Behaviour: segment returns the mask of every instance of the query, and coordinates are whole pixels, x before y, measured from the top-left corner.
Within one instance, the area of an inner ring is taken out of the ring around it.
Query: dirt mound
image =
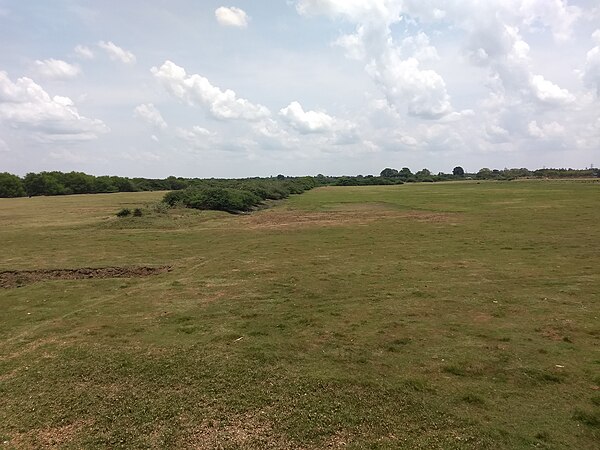
[[[115,267],[93,268],[59,269],[17,270],[0,271],[0,288],[14,288],[37,282],[51,280],[103,279],[110,278],[124,278],[145,277],[168,272],[171,270],[171,266],[161,266],[157,267],[143,266],[136,266],[132,267]]]

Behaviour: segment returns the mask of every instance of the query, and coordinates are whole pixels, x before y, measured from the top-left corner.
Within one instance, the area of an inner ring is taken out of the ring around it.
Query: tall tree
[[[18,176],[7,173],[0,173],[0,197],[5,198],[22,197],[26,195],[24,187],[23,182]]]
[[[462,177],[465,175],[465,171],[464,170],[461,166],[458,166],[453,169],[453,175],[458,177]]]
[[[385,169],[381,171],[380,176],[384,178],[390,178],[397,177],[399,172],[398,171],[398,170],[391,168],[385,168]]]

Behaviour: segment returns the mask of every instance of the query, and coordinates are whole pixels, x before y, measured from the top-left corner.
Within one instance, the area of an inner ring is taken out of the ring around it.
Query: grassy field
[[[74,269],[84,267],[172,266],[171,272],[143,278],[49,280],[0,290],[0,448],[42,448],[363,449],[494,449],[513,448],[596,449],[600,441],[600,182],[528,181],[319,188],[252,215],[234,216],[223,213],[182,210],[118,219],[113,214],[123,207],[135,208],[162,198],[162,192],[0,200],[0,269]]]

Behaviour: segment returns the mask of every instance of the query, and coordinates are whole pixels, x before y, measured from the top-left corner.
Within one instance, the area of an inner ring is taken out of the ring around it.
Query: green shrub
[[[189,196],[189,192],[195,188],[188,188],[188,189],[176,191],[169,192],[163,197],[163,202],[172,207],[178,204],[185,204],[185,199]]]
[[[150,205],[150,209],[154,212],[160,214],[165,214],[169,211],[170,205],[165,202],[155,202]]]
[[[230,188],[212,187],[207,187],[203,188],[188,188],[181,191],[171,192],[166,194],[163,201],[172,206],[179,203],[186,207],[203,210],[219,210],[234,213],[250,210],[261,203],[262,198],[250,191]]]
[[[116,216],[119,217],[126,217],[130,215],[131,215],[131,210],[127,208],[125,208],[117,212]]]
[[[186,206],[197,209],[226,211],[232,213],[251,210],[255,206],[260,204],[261,200],[258,196],[249,191],[245,191],[241,190],[224,188],[207,188],[193,193]]]

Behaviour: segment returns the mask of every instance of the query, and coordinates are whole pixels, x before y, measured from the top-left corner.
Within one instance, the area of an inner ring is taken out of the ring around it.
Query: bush
[[[130,215],[131,215],[131,213],[130,209],[126,208],[125,208],[117,212],[116,216],[119,217],[126,217]]]
[[[134,208],[133,215],[135,217],[142,217],[143,213],[141,209],[140,208],[136,208],[135,210]]]
[[[194,188],[188,188],[188,189],[176,191],[169,192],[163,197],[163,202],[172,207],[176,206],[178,204],[185,204],[185,199],[189,197],[189,192]]]
[[[251,210],[254,207],[260,204],[262,199],[254,193],[246,190],[228,188],[212,187],[204,188],[188,188],[181,191],[171,192],[166,194],[163,200],[166,204],[173,206],[179,203],[183,204],[185,207],[203,210],[219,210],[234,213]]]
[[[234,213],[242,211],[249,211],[256,205],[260,204],[261,200],[258,196],[249,191],[224,188],[209,188],[197,191],[195,191],[186,206],[197,209],[214,210],[219,210]]]

